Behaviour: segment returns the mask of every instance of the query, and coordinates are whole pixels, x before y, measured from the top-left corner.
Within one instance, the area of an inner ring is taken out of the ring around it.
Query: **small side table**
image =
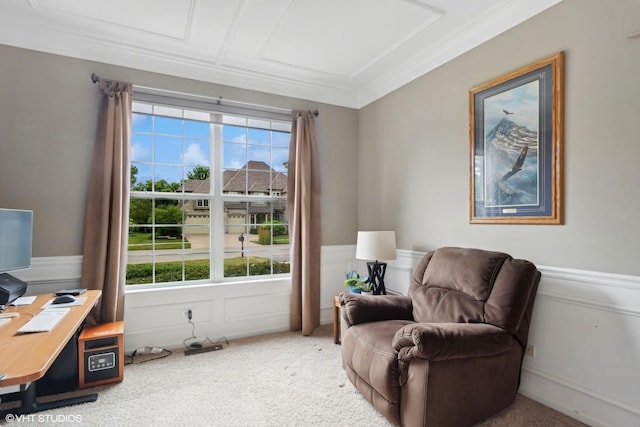
[[[340,299],[339,295],[335,295],[333,303],[333,321],[334,329],[333,327],[334,340],[334,344],[341,344],[340,338],[341,336],[341,332],[340,321],[341,323],[340,314]]]

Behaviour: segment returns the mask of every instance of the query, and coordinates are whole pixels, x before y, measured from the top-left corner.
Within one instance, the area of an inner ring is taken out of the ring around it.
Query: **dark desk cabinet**
[[[37,396],[42,396],[72,391],[77,390],[79,385],[78,360],[78,338],[80,334],[80,330],[78,330],[69,341],[50,368],[42,378],[36,381],[37,386],[36,391]]]

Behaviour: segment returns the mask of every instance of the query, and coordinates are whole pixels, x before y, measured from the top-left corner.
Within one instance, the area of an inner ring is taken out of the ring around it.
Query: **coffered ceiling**
[[[357,108],[367,104],[555,4],[562,0],[2,0],[0,4],[0,43],[30,49],[283,95]]]

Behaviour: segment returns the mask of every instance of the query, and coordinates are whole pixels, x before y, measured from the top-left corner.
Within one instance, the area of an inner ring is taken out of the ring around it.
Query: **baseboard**
[[[521,394],[593,427],[632,426],[639,426],[640,416],[635,409],[591,390],[584,389],[581,385],[569,382],[565,379],[539,369],[523,368],[521,385],[519,390]]]

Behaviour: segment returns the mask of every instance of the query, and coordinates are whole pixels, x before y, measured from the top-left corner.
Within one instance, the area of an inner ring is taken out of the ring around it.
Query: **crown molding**
[[[522,1],[512,0],[507,3],[491,9],[467,26],[459,29],[457,33],[448,38],[426,47],[420,52],[404,62],[398,64],[392,69],[360,88],[357,95],[356,108],[361,108],[463,54],[545,10],[561,2],[563,0],[528,0]]]
[[[36,17],[26,15],[15,8],[17,15],[0,26],[0,43],[27,49],[147,71],[262,92],[359,109],[382,97],[531,17],[556,4],[562,0],[506,0],[477,18],[473,22],[447,38],[428,46],[408,60],[399,63],[378,77],[371,80],[325,74],[274,64],[257,64],[227,61],[222,63],[208,51],[187,48],[179,50],[179,54],[167,52],[165,43],[158,43],[158,49],[143,48],[139,41],[126,43],[108,40],[106,33],[86,30],[74,31]],[[156,37],[148,33],[144,39]]]

